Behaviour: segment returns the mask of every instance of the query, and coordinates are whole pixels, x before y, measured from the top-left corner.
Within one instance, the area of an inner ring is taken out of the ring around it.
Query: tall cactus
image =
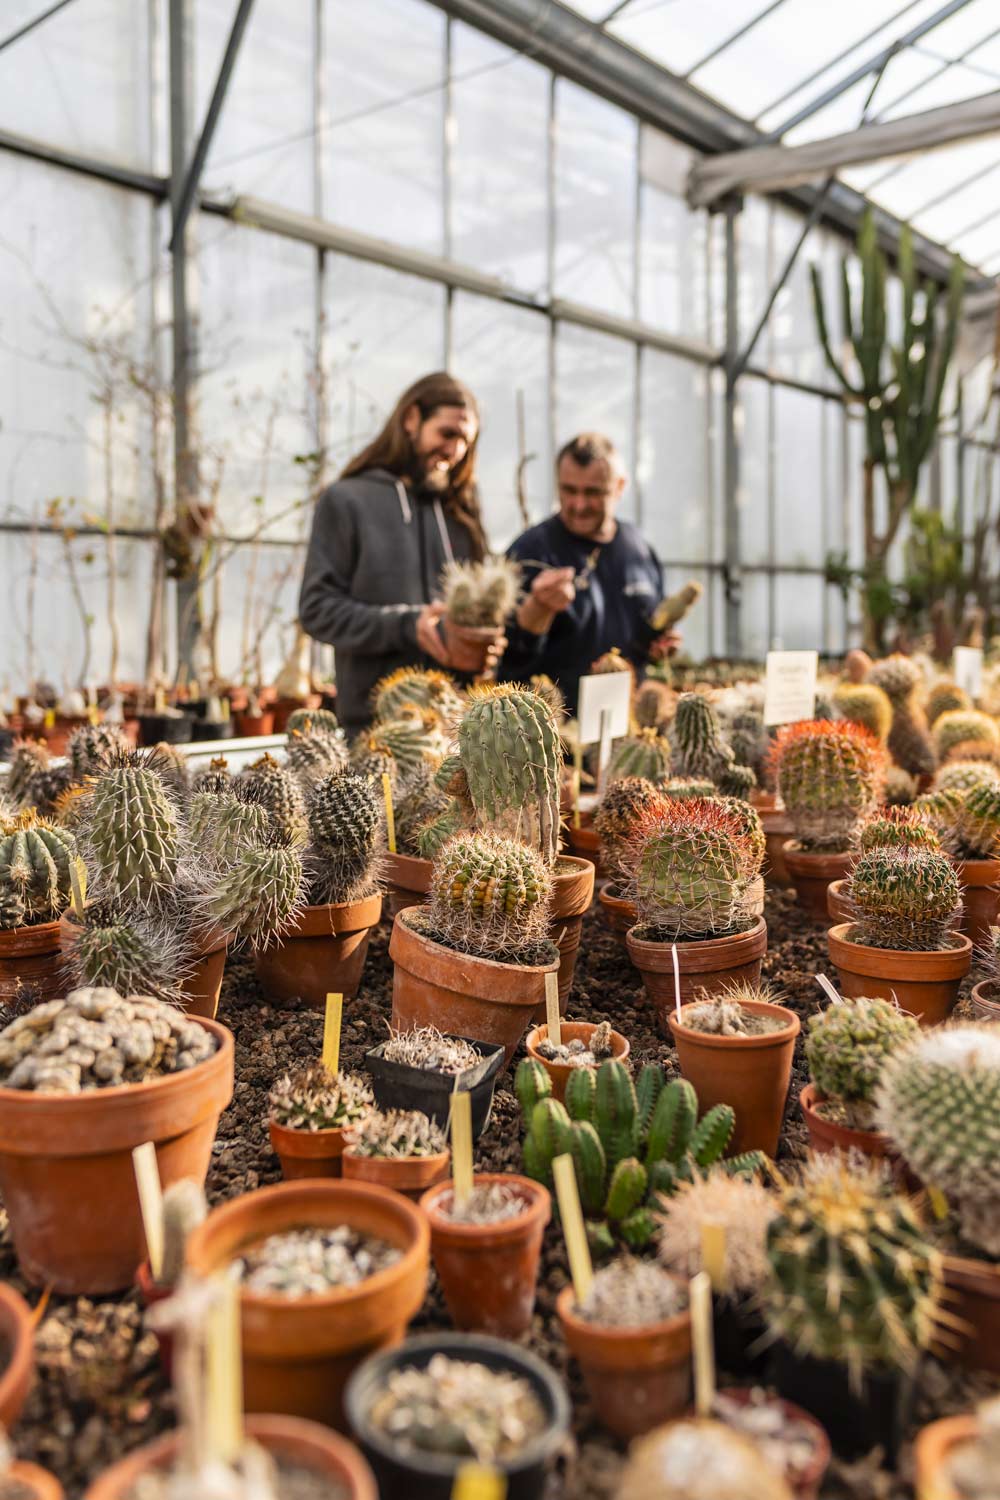
[[[548,703],[536,693],[511,683],[472,688],[470,705],[458,728],[459,752],[479,827],[522,839],[536,849],[550,866],[555,860],[559,841],[559,799],[563,759],[557,719]]]

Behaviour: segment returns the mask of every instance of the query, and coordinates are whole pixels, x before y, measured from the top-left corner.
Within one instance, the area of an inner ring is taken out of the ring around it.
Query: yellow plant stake
[[[331,993],[326,995],[326,1003],[322,1059],[323,1064],[330,1073],[335,1074],[339,1071],[339,1055],[342,1021],[343,997],[342,993]]]
[[[132,1150],[133,1167],[137,1186],[151,1272],[154,1281],[158,1281],[162,1269],[164,1240],[163,1205],[161,1184],[154,1143],[145,1142]]]
[[[708,1274],[713,1291],[721,1294],[727,1291],[726,1252],[726,1233],[725,1226],[718,1223],[706,1222],[701,1225],[701,1252],[702,1268]]]
[[[46,729],[53,729],[55,726],[55,711],[51,708],[45,711],[43,723]]]
[[[551,972],[545,975],[545,995],[547,1034],[548,1040],[556,1047],[561,1046],[561,1024],[558,985],[558,974]]]
[[[383,773],[381,779],[385,806],[388,850],[392,855],[397,852],[391,779],[389,773]]]
[[[928,1184],[926,1189],[929,1203],[936,1219],[942,1221],[948,1217],[949,1210],[946,1198],[942,1190],[936,1184]]]
[[[712,1290],[710,1278],[705,1270],[691,1279],[689,1286],[689,1298],[692,1329],[696,1414],[703,1417],[710,1415],[715,1392],[715,1375],[712,1318]]]
[[[489,1466],[472,1463],[466,1463],[458,1470],[452,1489],[451,1500],[505,1500],[507,1489],[506,1477]]]
[[[564,1153],[553,1160],[552,1169],[577,1305],[582,1304],[589,1294],[593,1281],[593,1268],[584,1225],[572,1156]]]
[[[450,1126],[452,1162],[453,1196],[454,1206],[460,1210],[468,1201],[473,1191],[473,1165],[471,1115],[471,1096],[467,1090],[454,1090],[451,1097]]]
[[[87,881],[85,864],[80,857],[70,859],[69,868],[71,888],[71,903],[74,911],[79,920],[83,922],[86,894]]]
[[[213,1278],[215,1297],[208,1316],[206,1357],[207,1391],[206,1432],[214,1458],[226,1464],[232,1464],[238,1459],[244,1447],[240,1310],[240,1285],[230,1274],[223,1272]]]

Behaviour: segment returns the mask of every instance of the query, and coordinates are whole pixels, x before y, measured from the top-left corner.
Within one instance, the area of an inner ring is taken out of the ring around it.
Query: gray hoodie
[[[462,561],[472,556],[470,533],[445,513],[440,501],[417,496],[400,479],[384,470],[375,469],[334,483],[321,496],[316,505],[300,593],[299,614],[303,628],[311,637],[336,647],[337,712],[345,731],[353,734],[371,721],[370,692],[377,680],[399,667],[435,665],[417,647],[415,628],[420,609],[436,595],[442,569],[451,556]]]

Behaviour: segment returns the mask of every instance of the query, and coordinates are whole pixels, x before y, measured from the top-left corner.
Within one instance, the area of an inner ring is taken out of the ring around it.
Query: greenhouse
[[[1000,1453],[1000,11],[989,0],[519,0],[8,0],[0,9],[0,478],[0,576],[9,605],[0,651],[0,1500],[999,1500]]]

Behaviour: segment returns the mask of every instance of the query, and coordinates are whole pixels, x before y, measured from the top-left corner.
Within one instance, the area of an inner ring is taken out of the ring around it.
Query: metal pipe
[[[73,0],[57,0],[50,7],[18,28],[0,42],[0,53],[1,53],[70,4]]]

